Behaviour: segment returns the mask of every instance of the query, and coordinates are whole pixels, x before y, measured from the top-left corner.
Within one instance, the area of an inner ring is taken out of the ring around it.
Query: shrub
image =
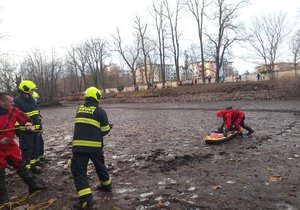
[[[122,92],[124,90],[124,86],[122,85],[121,85],[117,87],[118,92]]]

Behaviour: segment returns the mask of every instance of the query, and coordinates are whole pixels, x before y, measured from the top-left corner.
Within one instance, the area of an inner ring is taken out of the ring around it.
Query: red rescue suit
[[[28,122],[31,122],[30,118],[24,113],[17,108],[14,108],[10,110],[5,110],[0,108],[0,130],[4,130],[5,131],[0,131],[0,139],[7,138],[10,140],[10,144],[0,144],[0,169],[2,169],[6,168],[7,164],[7,160],[11,162],[16,169],[17,170],[19,169],[22,159],[19,147],[18,146],[15,142],[14,140],[15,136],[15,123],[18,122],[22,125],[24,125]]]
[[[234,124],[237,131],[240,132],[241,132],[241,126],[240,126],[243,122],[245,118],[245,116],[244,112],[241,111],[236,109],[233,109],[229,110],[221,110],[217,111],[216,115],[219,117],[222,117],[225,124],[226,129],[229,129],[231,124]]]

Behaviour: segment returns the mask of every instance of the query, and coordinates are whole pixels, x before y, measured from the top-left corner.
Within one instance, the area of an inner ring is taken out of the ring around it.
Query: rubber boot
[[[81,203],[79,203],[74,205],[73,207],[78,210],[92,210],[93,208],[92,209],[93,205],[93,204],[94,203],[85,201]]]
[[[37,161],[35,165],[40,167],[45,165],[45,163],[40,160],[38,161]]]
[[[106,185],[98,185],[97,189],[104,192],[112,192],[112,188],[111,184],[109,185],[104,186]]]
[[[28,186],[28,191],[31,193],[39,190],[43,190],[47,188],[46,186],[41,185],[37,183],[33,175],[24,167],[25,168],[20,169],[17,173]]]
[[[0,205],[3,204],[7,203],[9,201],[7,191],[5,185],[5,171],[4,169],[0,169]]]
[[[244,129],[245,129],[249,132],[245,135],[249,135],[248,136],[252,134],[253,132],[254,134],[254,131],[250,126],[246,125],[244,125]]]
[[[223,127],[218,127],[220,128],[217,128],[216,132],[219,133],[223,133]]]
[[[49,163],[50,161],[51,160],[45,157],[46,156],[41,156],[40,158],[40,162],[44,164],[44,165]]]
[[[31,167],[31,172],[35,174],[39,174],[42,173],[42,170],[35,165],[37,164],[32,164]]]

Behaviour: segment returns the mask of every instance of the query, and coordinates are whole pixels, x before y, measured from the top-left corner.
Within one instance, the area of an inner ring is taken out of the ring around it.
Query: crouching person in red
[[[28,170],[22,160],[21,154],[18,145],[14,142],[15,132],[15,123],[18,122],[22,125],[25,125],[27,130],[33,130],[33,126],[30,122],[30,118],[25,114],[17,108],[14,107],[13,97],[8,93],[0,92],[0,204],[8,203],[8,194],[5,185],[5,168],[7,167],[7,163],[13,166],[17,171],[17,173],[28,186],[29,188],[29,192],[33,192],[39,190],[45,189],[47,187],[37,184],[33,176]]]
[[[219,130],[223,130],[224,132],[224,136],[227,136],[227,132],[228,132],[232,125],[234,125],[236,130],[241,134],[242,134],[242,132],[241,127],[247,130],[249,132],[245,135],[249,135],[255,132],[254,131],[252,128],[245,124],[245,113],[237,109],[233,109],[232,107],[227,107],[226,109],[220,110],[216,112],[216,114],[218,117],[222,117],[224,122],[220,128],[217,129]],[[225,127],[225,129],[222,128]]]

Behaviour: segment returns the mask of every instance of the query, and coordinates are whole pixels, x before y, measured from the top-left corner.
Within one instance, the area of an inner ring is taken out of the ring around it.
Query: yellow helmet
[[[33,91],[32,98],[34,99],[38,99],[39,98],[39,94],[35,91]]]
[[[35,83],[32,83],[34,82],[27,80],[25,80],[21,82],[19,86],[19,90],[25,93],[29,93],[32,89],[33,90],[37,89]]]
[[[101,98],[102,98],[102,94],[100,90],[95,87],[88,87],[90,88],[86,89],[85,94],[84,93],[85,98],[93,98],[99,102],[100,102]]]

